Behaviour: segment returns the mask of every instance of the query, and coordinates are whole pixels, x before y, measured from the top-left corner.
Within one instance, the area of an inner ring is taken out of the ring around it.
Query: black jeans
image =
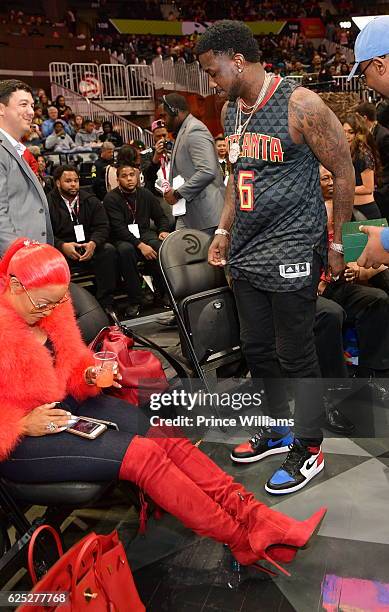
[[[343,325],[346,318],[346,313],[340,305],[333,301],[320,296],[318,296],[316,306],[316,313],[314,329],[316,349],[321,373],[322,377],[328,379],[336,379],[347,378],[348,374],[344,356],[343,337],[342,332]]]
[[[357,333],[360,352],[359,361],[360,366],[371,370],[380,371],[389,369],[389,296],[381,289],[349,283],[341,280],[329,284],[325,290],[323,296],[336,302],[344,309],[347,315],[347,321],[355,326]]]
[[[96,298],[103,307],[112,305],[113,301],[113,294],[116,288],[117,274],[117,255],[115,247],[108,242],[103,245],[96,248],[93,256],[90,261],[82,262],[75,261],[67,258],[68,265],[72,272],[90,272],[95,275],[96,287]]]
[[[246,280],[234,280],[233,289],[236,300],[240,324],[240,333],[242,348],[253,379],[262,379],[269,404],[271,418],[290,418],[290,412],[283,375],[293,379],[292,384],[295,400],[295,433],[297,437],[322,440],[321,425],[323,421],[324,411],[320,375],[320,370],[315,347],[314,332],[317,287],[319,279],[321,263],[319,257],[315,257],[312,272],[312,282],[308,287],[292,292],[273,292],[257,289]]]
[[[0,473],[14,482],[35,483],[76,481],[109,481],[117,478],[123,458],[130,443],[135,435],[146,435],[150,425],[141,410],[117,398],[102,395],[79,404],[71,397],[64,399],[72,414],[116,422],[120,431],[108,430],[93,441],[65,432],[37,437],[24,437],[7,460],[0,463]]]
[[[139,304],[142,302],[142,284],[137,263],[140,261],[146,262],[146,268],[149,273],[153,277],[155,288],[164,294],[164,285],[158,260],[146,260],[141,253],[139,249],[129,242],[123,241],[117,241],[116,246],[119,257],[120,271],[125,283],[126,289],[130,303]],[[160,247],[162,243],[154,232],[141,237],[142,241],[149,245],[158,253]]]

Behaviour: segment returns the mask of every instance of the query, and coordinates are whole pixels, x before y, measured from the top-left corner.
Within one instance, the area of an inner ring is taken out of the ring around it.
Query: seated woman
[[[135,482],[162,508],[174,515],[197,533],[227,544],[238,561],[246,565],[256,564],[262,558],[287,573],[277,562],[291,562],[298,549],[306,545],[319,526],[326,512],[323,508],[306,521],[298,521],[271,509],[259,501],[186,439],[159,437],[144,437],[149,426],[139,409],[119,399],[99,394],[93,362],[93,355],[83,342],[75,320],[68,292],[70,276],[66,261],[60,252],[51,246],[18,239],[9,247],[0,263],[0,337],[3,348],[0,372],[0,411],[2,423],[0,430],[0,470],[3,476],[13,481],[37,483],[68,481],[108,481],[116,478]],[[108,430],[95,440],[85,439],[66,432],[71,413],[117,422],[120,431]],[[55,404],[63,399],[71,412]],[[119,386],[120,375],[116,376],[115,386]]]

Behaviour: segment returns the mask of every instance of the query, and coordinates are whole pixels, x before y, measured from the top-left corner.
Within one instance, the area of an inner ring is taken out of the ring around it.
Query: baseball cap
[[[355,74],[360,63],[371,59],[389,54],[389,14],[373,18],[361,31],[356,39],[354,51],[355,55],[355,63],[347,79],[350,80]]]
[[[151,126],[151,130],[152,132],[157,129],[166,127],[166,125],[164,121],[160,119],[158,119],[154,121]]]

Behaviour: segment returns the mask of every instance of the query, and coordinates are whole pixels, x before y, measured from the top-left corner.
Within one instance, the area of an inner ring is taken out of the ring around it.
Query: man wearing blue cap
[[[389,15],[384,15],[373,19],[362,29],[356,40],[354,52],[356,61],[348,78],[349,81],[359,69],[359,77],[366,86],[376,91],[385,97],[389,97]],[[378,268],[382,263],[389,264],[389,228],[381,228],[373,226],[361,226],[361,231],[368,235],[368,244],[358,260],[358,265],[367,268],[371,267]]]

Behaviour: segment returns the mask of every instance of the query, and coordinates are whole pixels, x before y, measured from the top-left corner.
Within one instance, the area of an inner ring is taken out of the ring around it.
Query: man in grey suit
[[[37,178],[23,157],[25,147],[20,141],[23,136],[29,129],[34,116],[34,106],[32,92],[28,85],[17,80],[0,81],[0,256],[17,237],[23,236],[42,242],[53,243],[53,235],[46,196]]]
[[[225,188],[222,175],[216,154],[213,137],[205,125],[191,114],[185,98],[179,94],[173,93],[162,97],[163,109],[168,130],[174,134],[175,142],[170,163],[169,188],[164,195],[165,200],[172,205],[176,204],[182,197],[185,201],[186,213],[177,217],[177,229],[184,227],[202,230],[212,234],[219,222],[224,203]],[[173,180],[180,175],[184,181],[180,187],[174,189]]]

